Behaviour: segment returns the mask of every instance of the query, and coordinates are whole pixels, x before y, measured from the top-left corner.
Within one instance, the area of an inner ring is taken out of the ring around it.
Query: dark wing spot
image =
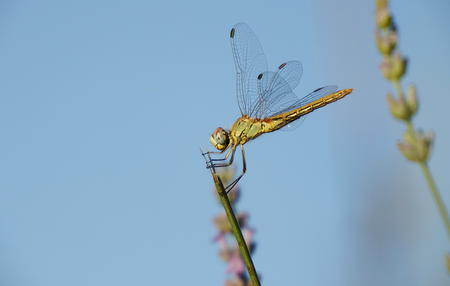
[[[284,63],[282,64],[277,68],[280,70],[286,66],[286,63]]]
[[[264,76],[262,75],[264,74],[260,73],[257,78],[259,80]]]
[[[235,28],[232,28],[230,32],[230,38],[234,38],[235,30]]]
[[[320,87],[322,88],[318,88],[313,91],[314,92],[316,92],[324,88],[325,87]]]

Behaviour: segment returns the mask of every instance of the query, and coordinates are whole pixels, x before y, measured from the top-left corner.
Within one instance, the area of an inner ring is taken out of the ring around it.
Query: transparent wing
[[[310,93],[304,97],[295,101],[294,101],[286,107],[270,115],[270,116],[274,116],[291,110],[296,109],[302,106],[304,106],[323,97],[324,97],[337,91],[337,86],[326,86],[317,89]]]
[[[288,62],[281,64],[278,68],[278,72],[281,77],[288,82],[292,90],[294,90],[298,85],[301,79],[303,70],[301,62],[297,61],[288,61]]]
[[[258,99],[250,111],[248,116],[259,118],[263,118],[268,117],[288,107],[298,100],[292,89],[298,85],[300,81],[302,73],[302,67],[300,62],[296,61],[292,61],[281,64],[276,72],[267,71],[257,76]]]
[[[297,99],[290,86],[289,83],[276,72],[266,71],[258,76],[258,98],[248,115],[255,118],[265,118],[288,106]]]
[[[238,23],[231,29],[230,36],[231,45],[236,71],[236,78],[237,82],[236,91],[239,107],[242,114],[249,114],[251,109],[257,101],[257,76],[261,73],[267,70],[267,61],[262,48],[256,36],[247,24],[243,23]]]

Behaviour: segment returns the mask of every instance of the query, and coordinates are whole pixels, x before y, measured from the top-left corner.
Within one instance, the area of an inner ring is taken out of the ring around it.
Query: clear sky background
[[[208,136],[218,126],[228,128],[239,115],[235,94],[235,74],[228,37],[229,29],[237,22],[247,22],[259,37],[272,68],[287,60],[300,59],[304,65],[304,75],[296,93],[301,96],[322,85],[336,84],[343,88],[354,88],[354,92],[343,100],[311,114],[294,132],[279,132],[263,136],[247,146],[248,173],[241,182],[243,193],[238,208],[249,212],[258,247],[254,257],[264,285],[448,285],[450,280],[444,265],[444,255],[450,251],[447,235],[419,169],[405,160],[396,150],[395,143],[405,128],[387,112],[385,93],[393,88],[382,78],[378,69],[380,58],[374,45],[374,1],[224,1],[22,1],[2,0],[0,7],[0,284],[18,286],[223,285],[226,267],[217,255],[218,246],[211,242],[215,234],[212,217],[222,211],[211,193],[212,182],[198,148],[209,148]],[[449,148],[450,64],[450,5],[448,1],[393,1],[391,6],[400,30],[400,50],[411,59],[405,83],[417,83],[421,106],[415,125],[436,131],[437,137],[430,165],[446,202],[450,206]]]

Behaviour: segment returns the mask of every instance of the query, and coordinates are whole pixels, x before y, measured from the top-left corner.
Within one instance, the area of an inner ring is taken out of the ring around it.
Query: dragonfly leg
[[[227,160],[230,155],[232,151],[232,148],[230,148],[224,158],[216,159],[214,159],[214,158],[210,160],[211,162],[214,161],[223,161]]]
[[[217,154],[222,154],[224,153],[226,149],[225,149],[221,151],[212,151],[202,152],[202,155]]]
[[[231,152],[231,157],[229,161],[225,163],[218,163],[214,164],[212,159],[211,158],[207,164],[207,168],[224,167],[230,166],[233,162],[236,149],[236,146],[232,146],[230,150],[227,155],[228,157]],[[209,154],[208,155],[209,157]],[[226,161],[226,158],[225,159]]]
[[[245,153],[243,145],[239,145],[241,146],[241,150],[243,163],[243,169],[241,174],[231,183],[225,188],[225,190],[227,193],[231,191],[233,188],[243,176],[246,172],[246,166]]]
[[[232,150],[231,148],[230,148],[224,158],[218,159],[211,158],[211,154],[222,154],[224,153],[226,149],[225,149],[221,151],[210,151],[204,152],[200,149],[202,154],[206,161],[207,168],[210,168],[214,166],[211,166],[213,161],[222,161],[226,160],[229,156]],[[209,160],[206,159],[206,155],[209,159]]]

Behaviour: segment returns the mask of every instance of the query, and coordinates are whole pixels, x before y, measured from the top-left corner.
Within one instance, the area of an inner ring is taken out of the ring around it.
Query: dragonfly
[[[283,63],[274,71],[269,71],[267,67],[267,60],[260,43],[254,33],[246,23],[238,23],[230,30],[230,41],[236,72],[236,94],[241,116],[237,119],[229,130],[219,127],[210,135],[209,142],[219,151],[213,151],[202,153],[205,158],[208,168],[215,172],[215,168],[227,167],[233,164],[236,151],[239,145],[242,156],[242,173],[224,189],[229,192],[245,174],[247,170],[244,147],[246,143],[257,138],[263,134],[273,132],[293,123],[293,122],[315,110],[341,99],[352,92],[351,88],[337,91],[337,86],[326,86],[316,89],[302,98],[298,98],[293,91],[299,84],[303,71],[302,64],[295,60]],[[212,154],[222,154],[228,151],[223,158],[211,158]]]

